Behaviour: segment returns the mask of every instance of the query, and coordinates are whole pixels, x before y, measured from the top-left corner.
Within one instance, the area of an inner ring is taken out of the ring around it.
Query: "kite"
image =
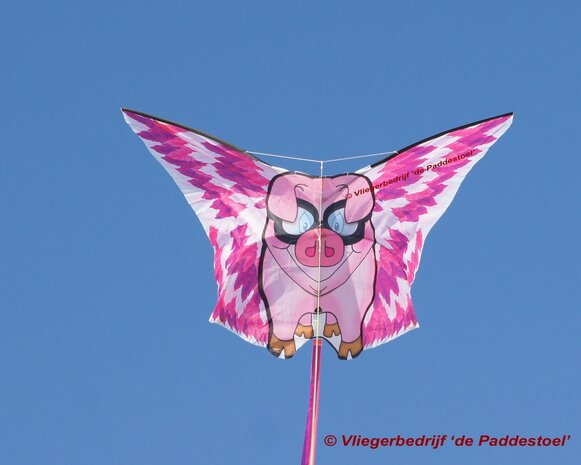
[[[320,164],[320,175],[313,175],[274,166],[258,158],[261,153],[246,151],[203,132],[140,112],[123,108],[125,120],[174,180],[199,218],[214,250],[214,270],[218,288],[218,300],[209,319],[253,344],[264,347],[278,358],[289,359],[309,340],[313,341],[310,399],[302,463],[312,465],[314,461],[322,340],[327,341],[341,360],[355,359],[364,351],[392,340],[418,327],[411,299],[411,290],[427,234],[450,204],[466,175],[512,123],[512,112],[452,129],[393,152],[386,153],[384,158],[355,172],[329,176],[323,174],[324,163],[337,160],[310,160]]]

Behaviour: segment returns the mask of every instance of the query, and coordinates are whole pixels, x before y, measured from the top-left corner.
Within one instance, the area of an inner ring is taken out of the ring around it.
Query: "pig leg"
[[[293,356],[296,351],[296,346],[294,340],[294,335],[297,324],[297,320],[293,320],[292,318],[276,318],[277,313],[275,310],[273,313],[271,336],[267,347],[270,352],[278,358],[282,352],[285,359]]]
[[[338,352],[338,357],[341,359],[347,359],[350,352],[352,358],[357,357],[363,349],[361,333],[361,315],[356,311],[351,313],[351,315],[345,313],[338,316],[339,325],[342,329],[341,336],[341,341]]]
[[[314,335],[314,331],[312,326],[312,322],[311,313],[303,315],[304,316],[300,320],[295,331],[295,334],[300,337],[304,337],[307,339],[312,339]]]
[[[341,359],[348,359],[349,353],[353,359],[363,350],[361,334],[361,323],[365,309],[358,308],[368,304],[360,298],[359,300],[355,292],[347,286],[323,297],[322,308],[327,311],[328,319],[324,332],[325,336],[331,338],[337,331],[341,337],[341,341],[338,348],[338,357]]]
[[[289,358],[293,356],[296,351],[296,344],[294,340],[294,335],[308,339],[312,339],[314,336],[314,329],[312,323],[312,317],[313,313],[306,313],[296,319],[293,327],[293,321],[292,319],[282,323],[277,320],[276,323],[273,319],[273,330],[269,345],[269,349],[277,358],[284,350],[284,358]],[[284,335],[285,339],[279,339],[275,334]],[[291,329],[293,332],[292,340],[290,337]]]
[[[373,253],[368,253],[351,277],[351,281],[334,290],[324,297],[326,308],[335,315],[340,329],[341,337],[341,342],[338,349],[338,357],[344,359],[357,357],[363,349],[363,344],[361,331],[364,317],[373,299],[373,289],[374,281],[368,278],[375,276],[375,258]]]
[[[299,311],[288,303],[292,302],[301,303],[304,299],[304,292],[285,274],[281,271],[278,264],[274,259],[270,251],[266,251],[263,260],[263,268],[262,283],[269,307],[270,319],[270,337],[267,347],[270,352],[277,357],[282,355],[285,359],[292,357],[296,351],[296,346],[294,340],[294,335],[297,324],[304,311]]]
[[[278,358],[283,352],[284,354],[283,358],[287,359],[292,357],[296,352],[296,347],[294,339],[288,340],[282,340],[278,338],[272,333],[269,343],[267,347],[270,352]]]
[[[360,336],[352,342],[347,342],[341,341],[339,348],[338,355],[339,359],[347,359],[350,352],[352,359],[356,357],[360,354],[363,349],[362,337]]]
[[[312,305],[312,297],[302,293],[306,295],[295,295],[293,301],[296,302],[296,308],[289,309],[288,304],[284,301],[278,306],[270,307],[271,317],[271,335],[268,346],[269,351],[278,357],[283,354],[284,358],[291,358],[295,353],[297,348],[294,340],[295,334],[309,339],[313,337],[313,328],[310,321],[310,313],[305,314],[304,309]]]
[[[323,308],[333,313],[336,319],[336,324],[329,320],[329,324],[325,328],[324,335],[331,338],[337,331],[341,337],[341,341],[337,350],[339,359],[354,358],[358,356],[363,349],[363,344],[361,334],[361,324],[366,310],[370,302],[370,296],[358,296],[356,292],[347,285],[326,297]]]
[[[307,339],[312,339],[314,335],[313,327],[300,324],[298,324],[296,329],[295,334],[300,337],[304,337]]]
[[[335,335],[339,336],[341,334],[339,326],[337,320],[333,314],[329,313],[328,312],[326,322],[323,334],[324,334],[325,337],[329,338]]]

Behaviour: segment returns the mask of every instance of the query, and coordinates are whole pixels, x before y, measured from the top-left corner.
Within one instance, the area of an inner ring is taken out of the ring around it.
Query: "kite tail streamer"
[[[319,391],[320,368],[321,366],[322,338],[315,338],[313,342],[313,346],[311,370],[310,395],[303,450],[301,465],[315,465],[316,442],[318,421]]]

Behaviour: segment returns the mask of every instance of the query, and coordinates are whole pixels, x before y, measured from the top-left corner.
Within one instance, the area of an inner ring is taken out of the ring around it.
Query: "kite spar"
[[[309,403],[302,461],[302,465],[314,465],[318,414],[322,340],[327,340],[341,360],[354,359],[363,351],[390,341],[418,327],[411,299],[411,289],[428,233],[450,204],[466,175],[512,123],[512,112],[468,124],[436,135],[397,151],[383,154],[384,158],[353,173],[324,176],[323,161],[246,151],[198,130],[136,111],[122,109],[125,120],[175,181],[201,222],[214,250],[214,270],[218,287],[218,298],[210,319],[251,343],[266,348],[278,358],[289,359],[309,340],[313,341]],[[289,171],[262,161],[256,155],[290,158],[319,163],[321,170],[319,176]]]

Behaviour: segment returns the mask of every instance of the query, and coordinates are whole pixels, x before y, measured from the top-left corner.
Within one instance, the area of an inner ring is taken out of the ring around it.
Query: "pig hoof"
[[[329,324],[325,325],[324,334],[325,337],[331,337],[334,335],[340,336],[338,335],[342,334],[340,332],[339,326],[336,322],[335,324]]]
[[[296,350],[294,339],[288,340],[283,340],[279,339],[273,334],[267,347],[270,352],[278,358],[283,352],[285,359],[291,358],[295,354]]]
[[[338,356],[341,359],[347,359],[350,352],[353,359],[360,354],[363,349],[362,339],[360,335],[357,339],[351,342],[341,342],[339,347]]]
[[[307,339],[312,339],[314,335],[313,327],[311,326],[307,326],[300,324],[298,324],[295,334],[300,337],[304,337]]]

